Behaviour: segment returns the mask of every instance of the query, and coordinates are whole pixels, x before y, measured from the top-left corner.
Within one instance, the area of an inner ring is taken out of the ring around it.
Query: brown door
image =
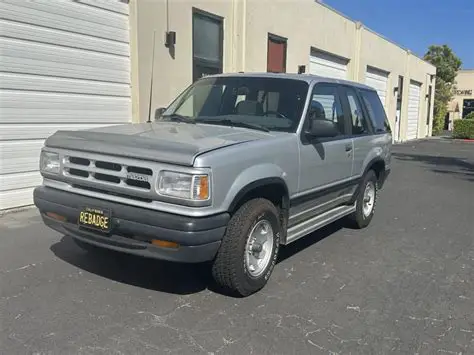
[[[267,59],[267,72],[283,73],[286,72],[286,56],[287,40],[284,38],[269,34],[268,38]]]

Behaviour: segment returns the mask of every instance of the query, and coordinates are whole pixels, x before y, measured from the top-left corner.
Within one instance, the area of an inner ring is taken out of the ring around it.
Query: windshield
[[[205,78],[198,81],[192,85],[176,99],[162,115],[164,120],[178,119],[183,122],[216,124],[252,128],[260,128],[273,131],[295,132],[299,123],[304,106],[308,89],[308,85],[305,81],[292,79],[236,76],[234,77],[225,77]]]

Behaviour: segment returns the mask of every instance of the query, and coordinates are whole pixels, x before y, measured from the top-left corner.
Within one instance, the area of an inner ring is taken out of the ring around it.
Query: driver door
[[[311,100],[300,141],[300,159],[299,186],[297,198],[292,199],[292,213],[302,213],[306,211],[316,211],[323,212],[332,208],[336,205],[345,203],[350,199],[353,156],[353,141],[351,137],[351,128],[349,124],[349,117],[343,110],[341,97],[342,91],[339,85],[330,83],[318,83],[313,88]],[[309,123],[309,116],[316,114],[317,119],[332,120],[340,132],[337,136],[329,138],[311,138],[303,132]]]

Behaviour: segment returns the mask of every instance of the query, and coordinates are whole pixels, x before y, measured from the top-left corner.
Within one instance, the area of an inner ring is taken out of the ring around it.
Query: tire
[[[280,244],[281,228],[278,209],[268,200],[259,197],[243,204],[231,218],[228,225],[220,247],[212,266],[212,275],[217,284],[231,293],[241,296],[248,296],[258,291],[264,287],[271,275],[277,260]],[[253,235],[251,231],[257,231]]]
[[[355,228],[360,229],[367,227],[370,223],[372,219],[375,212],[378,195],[378,181],[375,173],[373,170],[369,170],[365,175],[359,187],[358,195],[356,199],[356,211],[352,214],[349,217],[350,224]],[[366,200],[369,187],[369,185],[373,192],[373,195],[371,204]],[[372,206],[368,209],[368,204]]]

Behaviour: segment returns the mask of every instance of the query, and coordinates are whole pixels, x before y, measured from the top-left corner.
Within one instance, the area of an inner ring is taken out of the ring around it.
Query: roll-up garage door
[[[347,66],[349,61],[346,59],[333,55],[323,52],[312,50],[310,57],[309,72],[310,74],[339,79],[348,80],[348,70]]]
[[[131,121],[129,26],[129,5],[119,0],[1,0],[0,5],[0,56],[0,209],[8,209],[32,204],[32,189],[41,182],[38,166],[39,153],[45,138],[60,129],[83,129]]]
[[[408,104],[407,127],[406,140],[412,140],[418,138],[418,127],[420,115],[420,102],[421,88],[421,84],[411,81],[409,87]]]
[[[365,81],[366,85],[373,87],[377,92],[380,99],[385,109],[386,107],[386,99],[387,91],[388,77],[389,73],[374,68],[368,67],[366,72]]]

